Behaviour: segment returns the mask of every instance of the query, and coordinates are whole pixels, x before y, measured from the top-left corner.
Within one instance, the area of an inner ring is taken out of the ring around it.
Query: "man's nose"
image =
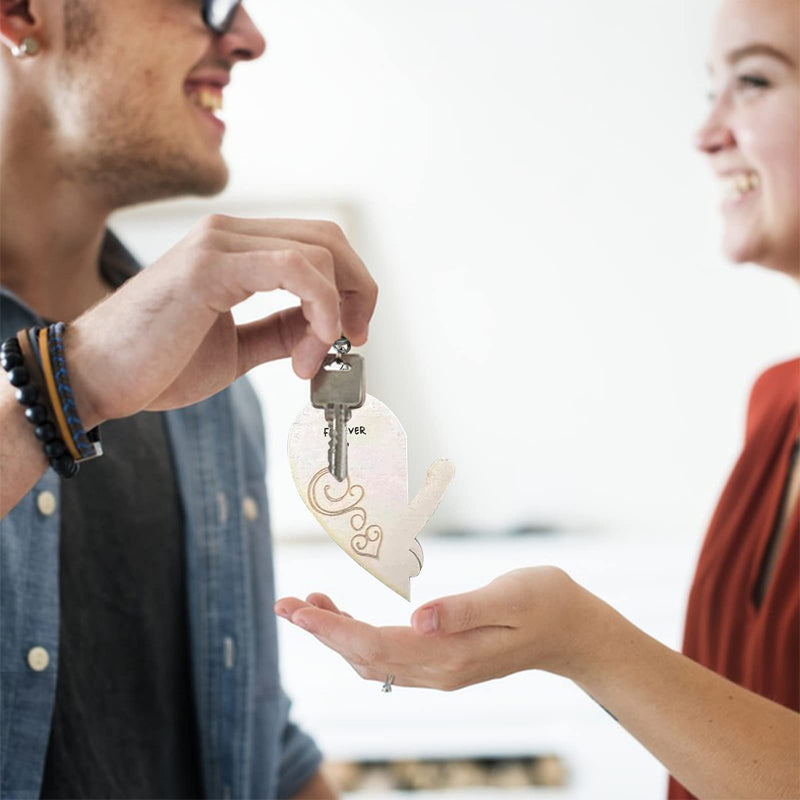
[[[228,31],[218,39],[217,45],[220,53],[231,62],[257,59],[266,51],[266,41],[243,6],[239,5],[232,24]]]

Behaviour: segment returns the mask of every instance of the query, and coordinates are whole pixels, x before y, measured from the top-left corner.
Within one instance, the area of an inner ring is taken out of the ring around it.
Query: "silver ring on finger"
[[[392,674],[388,674],[380,690],[384,693],[390,693],[392,690],[392,685],[394,681],[395,676]]]

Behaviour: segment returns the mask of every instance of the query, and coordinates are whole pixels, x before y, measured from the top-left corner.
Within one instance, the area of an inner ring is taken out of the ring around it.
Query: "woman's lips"
[[[749,170],[742,170],[721,175],[722,204],[725,209],[737,207],[747,198],[754,196],[760,188],[761,184],[760,177],[756,172]]]

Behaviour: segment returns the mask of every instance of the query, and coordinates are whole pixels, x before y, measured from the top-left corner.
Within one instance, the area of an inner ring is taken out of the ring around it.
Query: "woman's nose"
[[[695,145],[697,149],[709,155],[734,145],[736,140],[728,120],[728,102],[726,97],[722,95],[714,100],[707,118],[695,135]]]

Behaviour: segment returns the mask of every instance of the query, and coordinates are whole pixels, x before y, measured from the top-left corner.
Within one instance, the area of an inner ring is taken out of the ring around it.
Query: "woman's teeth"
[[[755,172],[742,172],[737,174],[730,176],[723,181],[723,192],[725,199],[739,199],[747,193],[756,189],[760,186],[760,178]]]
[[[222,100],[222,92],[218,89],[210,89],[205,87],[193,91],[188,95],[193,103],[203,109],[213,112],[221,110],[223,105]]]

